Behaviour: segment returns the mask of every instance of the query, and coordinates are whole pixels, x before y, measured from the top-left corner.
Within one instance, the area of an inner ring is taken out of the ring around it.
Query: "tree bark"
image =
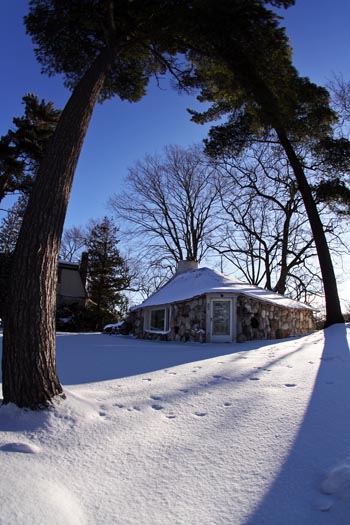
[[[265,113],[265,117],[269,118],[271,127],[275,130],[281,144],[284,149],[293,170],[303,201],[313,235],[322,276],[324,289],[326,310],[326,319],[325,326],[329,326],[337,323],[344,323],[344,318],[342,314],[333,264],[323,226],[320,216],[302,165],[288,137],[284,122],[281,119],[281,113],[279,108],[279,104],[274,95],[265,82],[255,71],[252,63],[247,73],[248,83],[248,90],[252,91],[256,100],[259,104]]]
[[[316,204],[302,166],[284,130],[275,128],[281,144],[285,151],[291,165],[297,181],[299,190],[302,196],[305,207],[313,234],[319,261],[323,282],[326,306],[326,327],[338,323],[344,323],[344,318],[342,314],[333,265],[323,226],[317,208]]]
[[[8,185],[8,183],[9,175],[6,173],[1,176],[0,177],[0,202],[5,198],[6,194],[6,189]]]
[[[62,114],[38,172],[31,194],[14,255],[7,311],[4,321],[3,354],[2,362],[3,380],[3,404],[14,402],[17,406],[35,409],[47,406],[55,395],[62,395],[62,389],[56,371],[55,346],[55,325],[57,262],[61,237],[75,170],[94,107],[104,83],[111,61],[111,51],[106,50],[95,61],[76,86]]]

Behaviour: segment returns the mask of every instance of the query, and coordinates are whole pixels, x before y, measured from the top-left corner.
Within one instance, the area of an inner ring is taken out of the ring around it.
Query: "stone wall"
[[[239,296],[237,300],[237,342],[243,342],[249,340],[274,339],[284,338],[294,335],[303,335],[312,332],[315,328],[312,310],[286,308],[266,302],[254,300],[246,296]],[[170,329],[168,333],[152,333],[144,330],[144,310],[140,309],[132,312],[128,321],[133,327],[132,332],[134,336],[146,339],[176,341],[184,342],[189,341],[206,342],[206,296],[171,305]]]
[[[181,303],[177,303],[173,305],[172,310],[171,328],[172,330],[172,340],[179,341],[192,341],[205,342],[206,338],[206,299],[204,295],[202,297]]]
[[[249,340],[274,339],[285,338],[294,335],[303,335],[312,332],[315,328],[314,318],[312,310],[286,308],[266,302],[262,302],[251,299],[246,296],[239,296],[237,303],[237,342],[243,342]]]
[[[143,327],[144,323],[143,318],[144,311],[141,309],[137,309],[139,310],[131,310],[128,315],[126,319],[127,324],[131,326],[131,329],[130,334],[134,335],[136,337],[142,338],[143,336]]]
[[[176,303],[171,306],[169,333],[165,334],[148,332],[144,330],[144,312],[142,309],[131,312],[131,316],[130,320],[133,326],[133,333],[136,337],[140,337],[146,339],[158,340],[179,341],[183,342],[190,341],[205,342],[206,338],[206,300],[204,296],[192,300]]]

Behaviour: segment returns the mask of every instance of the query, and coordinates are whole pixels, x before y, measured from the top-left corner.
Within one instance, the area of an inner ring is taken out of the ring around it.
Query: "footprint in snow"
[[[142,378],[143,381],[147,381],[151,382],[153,380],[150,378]]]
[[[150,400],[151,399],[155,401],[159,401],[162,400],[162,397],[158,396],[150,396]]]
[[[124,408],[124,405],[119,403],[116,403],[112,406],[114,406],[121,409]]]
[[[226,402],[222,405],[225,407],[229,407],[232,406],[232,403],[228,402]]]
[[[111,420],[111,418],[109,414],[108,413],[108,412],[102,410],[102,411],[99,412],[99,416],[106,421]]]
[[[250,377],[252,378],[248,378],[252,381],[258,381],[261,379],[257,377]]]
[[[11,442],[13,443],[8,443],[1,446],[0,450],[7,452],[14,452],[18,453],[35,454],[40,453],[41,451],[40,447],[37,446],[33,444],[21,442]]]
[[[190,391],[187,389],[180,389],[179,392],[183,393],[187,393]]]
[[[153,404],[151,408],[157,411],[161,410],[165,407],[161,406],[163,405]]]
[[[296,384],[292,383],[287,383],[283,386],[289,387],[293,387],[298,386]]]
[[[328,512],[332,507],[334,503],[333,499],[332,499],[328,497],[322,497],[317,504],[318,504],[319,510],[322,512]]]
[[[203,417],[207,415],[207,413],[205,412],[195,412],[194,415],[198,417]]]
[[[176,417],[177,416],[173,414],[170,414],[166,415],[166,418],[169,419],[175,419]]]

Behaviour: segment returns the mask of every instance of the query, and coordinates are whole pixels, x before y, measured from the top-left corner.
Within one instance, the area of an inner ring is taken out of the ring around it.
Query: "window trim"
[[[170,328],[171,310],[170,306],[157,306],[150,308],[145,311],[144,322],[144,331],[149,333],[160,334],[167,334],[171,331]],[[151,324],[152,312],[156,311],[163,311],[165,312],[163,325],[163,329],[159,328],[151,328]]]

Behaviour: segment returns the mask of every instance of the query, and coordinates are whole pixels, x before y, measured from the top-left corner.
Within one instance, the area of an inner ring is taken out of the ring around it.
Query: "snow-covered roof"
[[[236,278],[230,277],[208,268],[201,268],[176,275],[166,284],[160,289],[139,305],[133,308],[133,310],[141,308],[169,304],[191,299],[208,293],[231,294],[242,294],[250,297],[256,300],[264,301],[289,308],[313,309],[309,306],[265,289],[243,282]]]
[[[69,267],[73,269],[79,269],[79,262],[75,262],[63,260],[59,260],[58,263],[59,267]]]

